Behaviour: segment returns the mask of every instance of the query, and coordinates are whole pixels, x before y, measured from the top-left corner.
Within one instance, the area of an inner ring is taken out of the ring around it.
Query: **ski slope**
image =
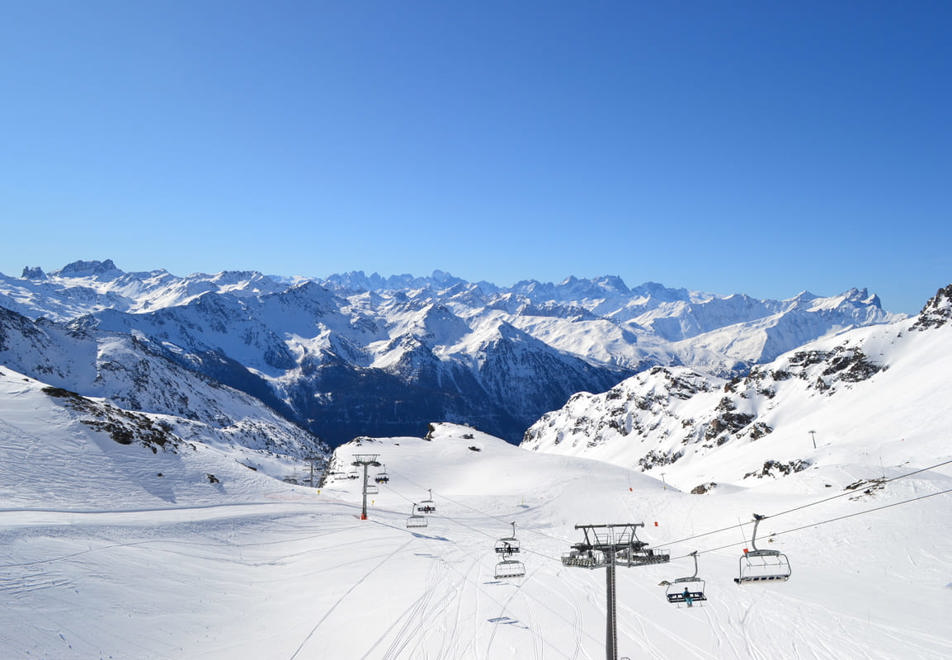
[[[581,458],[528,452],[463,426],[436,425],[430,439],[390,438],[344,445],[335,454],[345,464],[354,453],[379,453],[391,479],[369,502],[369,520],[360,521],[359,481],[333,477],[319,490],[286,484],[240,466],[234,457],[210,447],[174,454],[115,444],[73,421],[28,382],[7,377],[0,401],[4,488],[0,505],[0,658],[276,658],[604,658],[605,572],[563,567],[558,557],[581,539],[577,523],[646,522],[639,538],[655,545],[728,526],[724,532],[667,547],[674,560],[668,565],[618,569],[619,654],[636,658],[942,658],[952,656],[952,544],[949,533],[951,494],[941,495],[766,539],[769,535],[952,488],[950,465],[896,481],[870,495],[854,494],[764,521],[758,544],[787,552],[794,572],[788,583],[739,587],[732,582],[744,542],[740,526],[754,511],[769,515],[834,495],[856,479],[880,476],[881,467],[860,456],[820,471],[809,470],[753,489],[726,487],[704,496],[686,494],[625,468]],[[691,609],[668,604],[659,583],[694,571],[687,552],[700,549],[700,576],[707,581],[708,603]],[[515,520],[527,576],[509,581],[494,581],[494,541],[510,532]],[[412,503],[425,497],[429,488],[438,507],[423,530],[404,527]],[[898,465],[882,468],[892,477],[922,466]],[[167,490],[155,490],[152,471],[165,473]],[[202,478],[207,472],[221,476],[217,485]]]

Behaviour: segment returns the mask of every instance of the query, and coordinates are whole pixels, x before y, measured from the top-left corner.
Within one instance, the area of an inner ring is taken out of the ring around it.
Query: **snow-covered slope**
[[[526,432],[523,447],[539,451],[590,457],[659,474],[665,471],[670,482],[687,489],[713,481],[715,474],[732,484],[801,471],[829,456],[868,452],[871,445],[878,446],[886,463],[908,457],[928,461],[927,455],[907,456],[911,447],[949,447],[952,416],[952,326],[948,321],[951,290],[947,287],[928,303],[919,317],[882,325],[856,329],[813,342],[752,369],[747,376],[726,379],[683,367],[656,367],[631,378],[601,394],[577,394],[561,409],[546,414]]]
[[[316,437],[287,420],[258,399],[221,384],[175,362],[175,355],[140,335],[96,333],[67,327],[44,319],[34,322],[14,312],[0,308],[0,364],[50,385],[89,397],[103,398],[126,410],[169,415],[194,422],[194,428],[184,422],[180,430],[184,437],[201,439],[209,435],[249,448],[296,456],[320,453],[325,449]]]
[[[0,367],[0,445],[5,460],[0,461],[0,499],[3,510],[17,509],[60,510],[120,510],[259,500],[279,479],[294,473],[299,460],[270,450],[265,435],[273,430],[243,428],[240,422],[227,428],[170,415],[128,411],[99,398],[89,398],[33,379],[5,367]],[[258,447],[249,438],[259,438]]]
[[[816,467],[780,480],[756,480],[703,497],[675,490],[644,474],[600,461],[530,452],[464,426],[434,425],[427,439],[408,437],[366,439],[337,448],[334,461],[348,469],[354,453],[378,453],[391,479],[369,498],[369,520],[360,521],[359,480],[331,478],[319,489],[307,489],[267,479],[208,447],[174,453],[118,443],[72,418],[73,412],[6,369],[0,383],[4,483],[18,498],[0,512],[0,657],[85,658],[223,658],[230,660],[348,658],[524,659],[604,657],[605,573],[564,567],[558,558],[583,538],[573,525],[645,521],[638,537],[671,553],[671,564],[617,570],[619,655],[655,658],[945,658],[952,654],[952,607],[947,586],[952,568],[948,502],[952,473],[947,467],[894,481],[868,493],[844,487],[881,474],[876,440],[862,453],[827,454]],[[772,516],[761,527],[760,544],[786,552],[794,569],[790,582],[737,587],[733,582],[752,510]],[[694,571],[686,553],[697,549],[708,601],[689,610],[668,604],[659,583]],[[507,581],[493,579],[496,540],[510,534],[514,520],[527,576]],[[896,476],[952,456],[914,432],[901,465],[884,458],[887,476]],[[406,529],[410,506],[431,494],[436,507],[425,528]],[[723,528],[727,530],[682,542],[673,541]],[[173,484],[174,502],[157,484]],[[104,465],[102,478],[92,477],[94,463]],[[809,507],[834,493],[847,496]],[[914,458],[935,451],[926,465]]]

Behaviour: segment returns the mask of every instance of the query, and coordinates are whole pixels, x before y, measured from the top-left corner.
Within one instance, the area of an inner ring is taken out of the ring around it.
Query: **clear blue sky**
[[[253,2],[85,2],[3,2],[0,26],[0,272],[17,276],[25,264],[54,269],[76,259],[114,259],[123,270],[167,269],[177,274],[235,269],[320,276],[349,270],[426,274],[436,268],[505,285],[527,278],[557,281],[569,275],[619,274],[631,285],[649,280],[713,292],[784,298],[805,289],[828,296],[856,285],[880,294],[887,310],[915,312],[952,274],[952,2],[448,2]]]

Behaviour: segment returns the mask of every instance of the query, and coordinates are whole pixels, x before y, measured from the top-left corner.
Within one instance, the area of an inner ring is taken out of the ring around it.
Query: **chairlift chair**
[[[406,528],[424,528],[428,526],[428,522],[426,516],[417,513],[417,504],[413,503],[411,506],[411,514],[406,523]]]
[[[428,514],[434,513],[437,510],[434,502],[432,498],[432,493],[431,489],[428,489],[429,496],[420,502],[421,503],[415,505],[417,513]]]
[[[637,538],[637,527],[644,525],[641,522],[632,526],[632,534],[629,545],[618,552],[616,556],[616,562],[621,563],[625,563],[631,567],[666,563],[670,561],[670,553],[649,548],[647,543],[642,541]]]
[[[389,482],[389,477],[386,471],[385,465],[375,476],[374,481],[378,484],[385,484]]]
[[[520,544],[518,540],[515,536],[515,522],[512,522],[512,536],[501,538],[496,542],[494,550],[499,555],[501,559],[496,565],[494,573],[494,578],[499,579],[521,577],[525,576],[525,567],[523,563],[512,558],[513,555],[520,552]]]
[[[585,544],[576,544],[573,549],[561,556],[561,561],[564,566],[576,567],[594,569],[605,565],[600,552],[598,556],[589,548],[583,547]]]
[[[368,483],[366,486],[366,493],[372,495],[379,494],[379,490],[376,484]]]
[[[666,597],[669,603],[680,605],[682,603],[687,603],[690,608],[694,602],[703,601],[707,600],[705,593],[705,581],[697,577],[698,568],[697,557],[697,550],[690,554],[694,559],[695,570],[692,576],[677,578],[668,585],[666,591]]]
[[[739,560],[739,577],[733,579],[739,585],[754,583],[787,581],[791,574],[791,568],[787,556],[777,550],[771,550],[757,549],[756,544],[757,525],[765,516],[754,514],[754,527],[751,542],[752,551],[745,549],[744,554]]]

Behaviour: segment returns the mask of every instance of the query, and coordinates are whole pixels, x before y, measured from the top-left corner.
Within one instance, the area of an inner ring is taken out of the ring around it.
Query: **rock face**
[[[39,280],[46,279],[46,275],[42,268],[38,267],[30,267],[28,266],[23,269],[21,277],[23,279],[30,279]]]
[[[925,305],[918,316],[913,328],[919,330],[923,330],[939,328],[947,324],[952,317],[952,283],[937,292]]]
[[[432,419],[471,424],[515,443],[542,413],[560,407],[574,392],[601,392],[634,374],[659,365],[687,365],[727,378],[810,340],[852,326],[884,323],[896,317],[883,311],[877,297],[856,289],[828,299],[805,293],[786,301],[757,300],[741,295],[723,297],[648,283],[630,288],[618,277],[570,278],[558,284],[524,281],[506,289],[487,283],[469,283],[439,270],[429,277],[366,275],[360,272],[332,276],[322,281],[266,276],[250,270],[178,277],[163,270],[127,274],[108,261],[76,261],[42,279],[37,269],[28,269],[21,278],[0,277],[0,305],[32,319],[44,317],[66,324],[66,332],[119,335],[140,338],[153,352],[189,370],[252,395],[282,415],[336,445],[358,435],[421,434]],[[743,421],[736,413],[720,419],[730,429]]]

